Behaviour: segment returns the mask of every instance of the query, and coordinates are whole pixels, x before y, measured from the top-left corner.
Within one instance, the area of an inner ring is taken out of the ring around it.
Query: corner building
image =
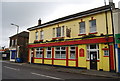
[[[110,6],[108,4],[107,6],[103,6],[98,8],[96,8],[86,11],[78,13],[64,17],[58,19],[42,24],[41,25],[41,20],[39,20],[39,24],[36,26],[29,28],[28,27],[29,33],[29,46],[28,44],[29,52],[29,57],[28,61],[31,63],[45,64],[61,66],[70,67],[76,67],[86,69],[92,69],[104,71],[114,71],[115,69],[114,49],[112,23]]]

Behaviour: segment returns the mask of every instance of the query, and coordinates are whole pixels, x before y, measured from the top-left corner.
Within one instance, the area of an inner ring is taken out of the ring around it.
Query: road
[[[38,69],[31,67],[26,67],[25,65],[16,63],[15,65],[15,63],[3,62],[2,65],[2,79],[53,79],[58,80],[73,79],[107,79],[107,77],[101,77],[93,76],[78,74],[74,73],[70,73],[60,72],[49,70],[42,69]]]

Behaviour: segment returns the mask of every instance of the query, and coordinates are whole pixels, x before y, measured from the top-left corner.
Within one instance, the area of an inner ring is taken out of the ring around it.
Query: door
[[[11,59],[15,59],[16,53],[16,51],[12,51],[11,58]]]
[[[31,52],[31,63],[34,63],[34,49],[32,49]]]
[[[90,69],[94,69],[97,70],[97,51],[91,51],[90,54]]]

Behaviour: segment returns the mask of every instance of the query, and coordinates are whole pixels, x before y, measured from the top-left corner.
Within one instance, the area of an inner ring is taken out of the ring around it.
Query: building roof
[[[94,14],[103,12],[108,11],[110,11],[110,7],[111,6],[107,5],[105,6],[104,6],[92,9],[85,11],[74,14],[70,15],[60,18],[56,19],[52,21],[50,21],[46,23],[36,26],[28,28],[27,30],[32,31],[30,30],[35,30],[36,29],[45,27],[51,25],[56,24],[62,22],[63,22],[74,19],[87,16],[89,15],[93,15]]]
[[[23,31],[19,33],[18,32],[18,36],[25,37],[29,37],[29,32]],[[14,35],[8,38],[12,38],[17,36],[17,34]]]

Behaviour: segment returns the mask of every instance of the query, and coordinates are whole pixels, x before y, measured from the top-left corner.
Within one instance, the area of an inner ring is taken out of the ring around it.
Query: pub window
[[[42,58],[43,54],[43,48],[36,48],[36,57],[38,58]]]
[[[96,32],[96,20],[90,20],[90,33]]]
[[[55,50],[55,58],[66,58],[66,47],[56,47]]]
[[[70,49],[70,59],[75,59],[76,55],[76,50],[75,46],[71,46]]]
[[[79,23],[80,29],[80,34],[85,34],[85,22],[81,22]]]
[[[108,50],[104,50],[104,56],[109,56],[109,51]]]
[[[51,47],[47,47],[46,52],[47,52],[46,55],[47,53],[47,58],[51,58],[52,54],[51,56],[52,52],[52,48]]]

